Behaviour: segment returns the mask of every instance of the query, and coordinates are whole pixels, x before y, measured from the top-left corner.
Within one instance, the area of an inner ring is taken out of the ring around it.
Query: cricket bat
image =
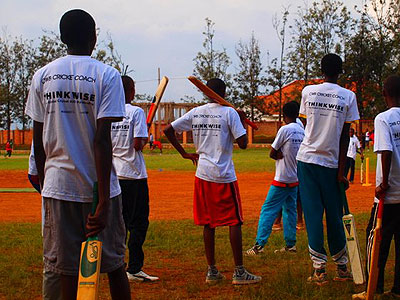
[[[149,129],[151,125],[158,107],[163,95],[167,85],[169,81],[168,77],[164,76],[161,80],[156,92],[155,96],[153,98],[149,111],[146,121],[148,127]]]
[[[354,284],[363,284],[365,281],[365,277],[363,268],[362,263],[362,259],[360,249],[359,242],[356,230],[355,221],[354,216],[350,213],[346,195],[344,186],[341,182],[340,187],[341,196],[344,207],[344,212],[345,214],[342,219],[346,238],[346,243],[350,262],[353,278]]]
[[[219,104],[224,106],[228,106],[234,108],[236,111],[236,108],[230,103],[224,99],[219,95],[216,93],[201,81],[195,77],[193,76],[189,76],[188,79],[190,81],[202,92],[208,97],[213,100],[217,102]],[[257,125],[246,118],[245,121],[248,125],[257,130],[258,126]]]
[[[369,262],[367,267],[369,275],[368,280],[367,292],[366,299],[369,300],[373,300],[377,285],[379,272],[378,262],[379,256],[380,247],[382,236],[382,222],[384,203],[384,196],[379,201],[377,210],[375,228],[371,233],[368,239],[367,252],[368,262]]]
[[[81,250],[81,254],[79,270],[78,290],[77,295],[77,300],[97,300],[99,295],[99,284],[102,248],[102,242],[98,240],[97,236],[89,237],[86,241],[82,243]],[[93,189],[93,193],[92,214],[95,214],[98,201],[98,185],[95,181]]]

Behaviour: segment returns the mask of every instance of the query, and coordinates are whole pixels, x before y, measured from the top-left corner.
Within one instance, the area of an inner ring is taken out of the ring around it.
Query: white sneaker
[[[132,274],[126,271],[129,282],[130,281],[145,281],[143,282],[155,281],[159,280],[159,277],[153,276],[151,276],[142,271],[139,271],[138,273]]]

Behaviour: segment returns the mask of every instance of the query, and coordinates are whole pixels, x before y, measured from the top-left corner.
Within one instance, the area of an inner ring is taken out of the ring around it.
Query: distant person
[[[142,150],[147,142],[148,136],[146,118],[143,109],[137,106],[132,105],[131,102],[135,95],[135,82],[128,76],[122,76],[122,80],[125,94],[125,103],[126,116],[123,121],[117,123],[113,123],[111,129],[111,135],[113,147],[113,162],[119,181],[122,193],[122,209],[127,234],[130,233],[128,239],[129,259],[127,271],[128,280],[145,281],[154,281],[160,278],[146,274],[142,269],[144,262],[144,253],[142,248],[145,240],[149,224],[149,193],[147,179],[147,173]]]
[[[298,189],[297,167],[296,156],[301,143],[304,137],[304,129],[296,121],[299,111],[299,106],[297,102],[292,101],[283,105],[283,117],[286,124],[280,128],[274,141],[271,146],[270,157],[276,161],[276,168],[274,180],[272,182],[266,199],[261,209],[258,226],[256,241],[253,247],[247,250],[246,254],[250,256],[258,255],[264,251],[264,248],[268,241],[272,228],[275,219],[281,210],[283,210],[283,223],[284,237],[286,245],[282,248],[274,252],[278,253],[291,252],[293,253],[297,251],[296,246],[296,208]]]
[[[362,160],[364,159],[363,150],[359,141],[356,135],[355,134],[355,130],[351,127],[349,133],[350,136],[349,145],[347,153],[346,162],[345,173],[345,177],[347,178],[349,170],[350,170],[350,175],[349,179],[350,183],[354,183],[355,166],[356,156],[357,152],[359,152]]]
[[[370,135],[369,129],[367,127],[365,134],[365,150],[366,148],[368,152],[369,151],[369,147]]]
[[[206,276],[206,283],[217,283],[225,278],[216,267],[215,252],[215,227],[229,226],[229,234],[235,265],[232,282],[235,285],[255,283],[261,281],[261,277],[254,275],[247,271],[243,265],[242,246],[242,235],[241,226],[243,222],[241,203],[237,180],[232,159],[233,144],[235,140],[241,149],[247,148],[247,138],[246,131],[239,115],[233,108],[219,105],[211,100],[210,103],[194,108],[165,128],[164,132],[170,142],[183,158],[191,160],[197,167],[195,179],[195,186],[193,206],[195,224],[203,227],[203,233],[208,270]],[[178,141],[175,132],[180,133],[186,131],[192,131],[196,153],[187,153]],[[215,78],[207,81],[207,86],[219,95],[225,97],[226,85],[222,80]]]
[[[371,240],[371,236],[375,227],[379,199],[384,198],[384,205],[382,223],[381,241],[378,261],[379,271],[376,294],[384,294],[385,299],[400,299],[400,188],[400,139],[396,138],[400,131],[400,75],[391,75],[384,82],[383,94],[388,110],[377,115],[374,122],[375,138],[374,151],[377,155],[375,199],[366,231],[367,248]],[[394,238],[395,252],[394,281],[391,290],[384,293],[384,279],[385,267],[388,257],[392,240]],[[353,295],[353,299],[366,299],[366,292]],[[368,275],[367,280],[366,287],[368,284]]]
[[[335,281],[343,281],[352,280],[352,276],[347,267],[348,258],[346,247],[346,240],[342,222],[343,206],[340,196],[339,184],[343,184],[347,189],[349,184],[344,174],[345,169],[346,155],[348,148],[350,123],[359,119],[356,97],[353,92],[342,87],[337,84],[338,78],[342,71],[342,60],[337,54],[326,54],[321,61],[321,69],[325,81],[321,84],[306,86],[303,90],[300,111],[300,117],[306,119],[305,136],[297,155],[298,164],[297,168],[300,192],[308,239],[309,251],[314,271],[307,281],[321,285],[328,283],[326,270],[327,254],[324,245],[323,215],[326,215],[327,236],[330,253],[337,267]]]
[[[149,140],[149,146],[151,150],[153,146],[153,144],[154,138],[152,134],[153,133],[150,133]]]
[[[157,148],[160,150],[160,154],[162,154],[162,151],[163,147],[161,142],[159,141],[154,141],[152,147],[151,146],[151,151]]]
[[[86,11],[76,9],[65,12],[60,21],[60,40],[67,45],[67,56],[59,58],[37,71],[33,77],[25,112],[34,120],[34,148],[35,158],[45,210],[45,221],[43,233],[44,272],[52,272],[61,275],[61,290],[51,286],[44,287],[52,290],[43,292],[53,294],[58,292],[64,300],[76,300],[81,243],[88,237],[97,236],[103,242],[101,271],[108,274],[111,298],[121,300],[130,299],[130,288],[125,269],[124,255],[125,251],[125,228],[122,215],[121,191],[112,163],[112,147],[110,135],[111,123],[122,119],[125,115],[124,94],[120,75],[117,70],[90,57],[96,44],[96,26],[93,18]],[[99,202],[95,214],[91,214],[93,195],[93,184],[98,181]]]
[[[11,157],[13,148],[13,144],[12,140],[8,140],[5,147],[6,152],[5,157]]]

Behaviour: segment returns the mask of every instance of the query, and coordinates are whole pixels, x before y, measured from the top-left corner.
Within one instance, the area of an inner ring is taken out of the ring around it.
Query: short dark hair
[[[59,26],[61,39],[63,43],[70,47],[80,46],[95,38],[96,34],[95,22],[93,18],[90,14],[83,10],[79,9],[74,9],[65,13],[61,18]]]
[[[328,76],[335,76],[342,73],[343,71],[342,65],[343,65],[342,59],[337,55],[332,53],[329,53],[324,56],[321,61],[321,69],[322,73]]]
[[[208,80],[206,85],[210,88],[220,96],[224,98],[225,96],[226,89],[226,85],[224,81],[218,78],[214,78],[209,80]]]
[[[295,119],[297,118],[299,114],[299,110],[300,106],[299,106],[298,102],[294,101],[290,101],[283,106],[283,112],[284,116],[286,116],[290,118]]]
[[[384,82],[384,89],[386,93],[389,97],[396,98],[400,98],[400,76],[396,74],[397,75],[390,75]]]
[[[134,80],[130,77],[126,75],[122,75],[121,77],[125,92],[128,88],[134,87],[132,88],[135,88],[135,84]]]

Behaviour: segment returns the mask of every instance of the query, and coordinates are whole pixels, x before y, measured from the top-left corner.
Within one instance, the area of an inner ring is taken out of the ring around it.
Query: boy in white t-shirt
[[[34,121],[34,144],[35,160],[40,181],[45,213],[43,236],[44,269],[61,275],[61,292],[63,299],[76,299],[81,243],[88,237],[97,235],[103,243],[101,271],[108,274],[112,299],[130,299],[130,286],[124,269],[125,229],[122,214],[121,192],[115,172],[112,166],[112,147],[110,135],[111,123],[122,119],[125,114],[123,89],[119,73],[114,69],[90,57],[96,43],[96,29],[94,20],[87,12],[77,9],[65,12],[60,21],[61,40],[67,45],[67,56],[57,59],[36,72],[33,78],[26,106],[26,112]],[[93,184],[98,181],[99,202],[94,216],[90,214],[93,198]]]
[[[241,203],[236,176],[232,159],[233,144],[235,140],[241,149],[245,149],[247,145],[247,135],[239,114],[232,108],[212,102],[193,109],[180,118],[168,125],[164,132],[171,143],[185,159],[190,159],[197,167],[195,180],[194,203],[193,207],[195,225],[204,226],[203,232],[208,269],[205,282],[212,283],[221,281],[224,277],[215,266],[215,228],[219,226],[230,226],[230,239],[235,265],[232,284],[247,284],[260,282],[261,278],[250,273],[243,267],[241,226],[243,222]],[[196,153],[187,153],[177,140],[175,132],[180,132],[192,130]],[[225,97],[226,84],[221,80],[216,78],[208,81],[206,85],[222,97]]]
[[[346,160],[345,175],[346,179],[349,171],[350,169],[350,176],[349,180],[352,184],[354,181],[355,165],[356,155],[359,150],[362,161],[364,159],[363,152],[361,145],[356,135],[355,134],[355,130],[351,127],[349,133],[350,137]]]
[[[376,183],[375,196],[374,203],[366,232],[367,236],[367,248],[370,235],[374,229],[376,220],[378,199],[384,196],[384,206],[382,222],[382,238],[381,242],[378,262],[379,268],[379,273],[376,293],[381,295],[384,291],[384,273],[392,239],[394,238],[395,246],[395,255],[394,282],[391,291],[384,293],[394,297],[390,299],[400,298],[400,195],[400,75],[392,75],[385,80],[383,93],[388,109],[376,116],[374,123],[375,136],[374,143],[374,150],[377,154]],[[366,299],[366,293],[364,292],[353,296],[353,299]]]
[[[276,160],[276,170],[274,179],[271,185],[266,199],[261,209],[255,246],[246,251],[247,256],[257,255],[262,252],[270,236],[274,220],[282,209],[284,236],[286,246],[275,252],[296,252],[296,206],[298,190],[297,165],[296,156],[304,136],[304,130],[296,121],[299,110],[299,106],[297,102],[293,101],[283,105],[283,117],[286,125],[280,128],[274,141],[271,146],[270,157]]]
[[[160,278],[151,276],[142,271],[144,260],[143,244],[145,240],[149,223],[149,194],[146,168],[142,150],[147,142],[148,136],[146,118],[143,109],[137,106],[133,106],[131,102],[135,95],[135,85],[133,80],[128,76],[122,76],[122,80],[125,94],[125,103],[126,115],[123,121],[117,123],[113,123],[111,127],[111,135],[113,146],[113,163],[121,186],[123,214],[126,230],[130,233],[128,241],[129,259],[127,274],[129,280],[144,281],[154,281]]]
[[[300,110],[300,117],[306,118],[305,136],[297,155],[299,184],[302,206],[304,213],[308,238],[310,256],[313,263],[314,270],[308,281],[321,285],[327,283],[327,275],[325,269],[327,261],[327,253],[324,247],[323,220],[324,212],[326,217],[328,244],[330,253],[337,266],[335,281],[353,280],[351,274],[347,268],[347,256],[345,235],[342,222],[343,206],[340,195],[339,184],[344,184],[348,189],[348,182],[344,175],[346,155],[348,148],[350,123],[359,118],[355,94],[351,91],[341,87],[337,83],[338,77],[342,70],[342,61],[340,57],[334,54],[327,54],[322,58],[321,69],[324,76],[324,83],[316,85],[307,86],[303,89]]]

